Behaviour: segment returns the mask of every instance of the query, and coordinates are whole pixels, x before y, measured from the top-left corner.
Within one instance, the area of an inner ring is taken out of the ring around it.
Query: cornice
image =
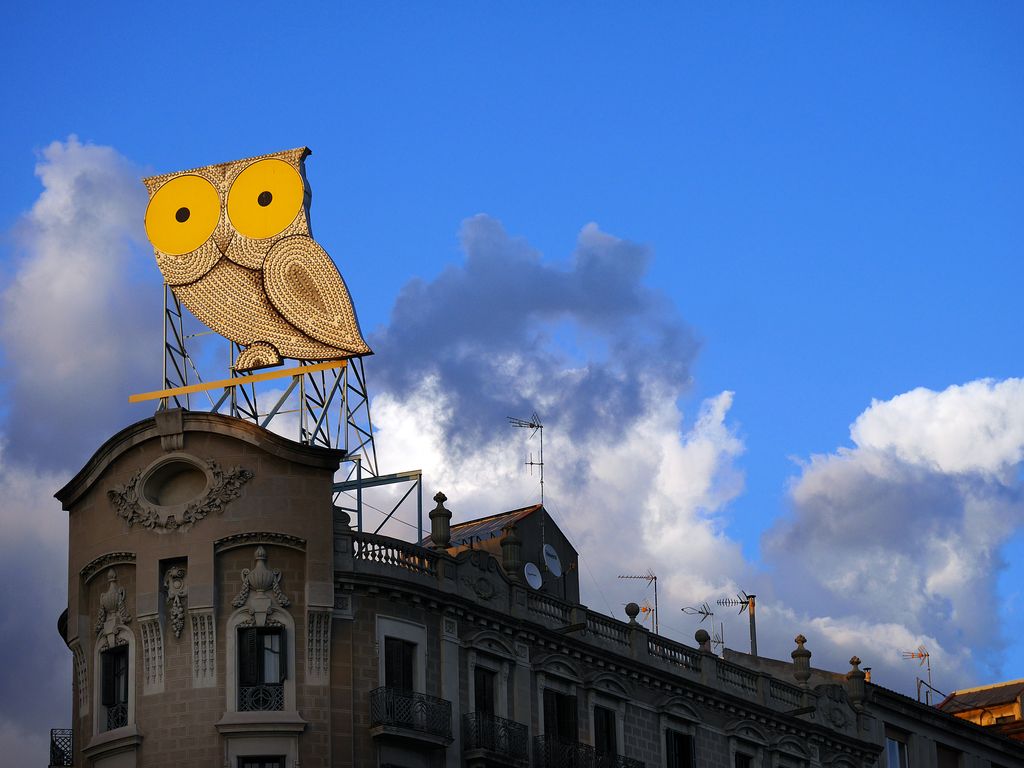
[[[345,455],[345,451],[304,445],[278,435],[242,419],[209,412],[182,411],[182,433],[206,433],[223,435],[256,447],[272,455],[295,464],[335,472]],[[130,449],[161,437],[155,417],[150,417],[129,426],[113,435],[98,449],[74,478],[55,494],[65,511],[70,510],[79,498],[91,488],[109,466]]]

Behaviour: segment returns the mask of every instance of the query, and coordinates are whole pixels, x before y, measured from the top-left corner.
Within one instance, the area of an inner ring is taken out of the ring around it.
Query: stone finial
[[[707,630],[701,628],[696,631],[694,636],[700,651],[707,653],[712,653],[711,637]]]
[[[333,523],[335,531],[351,531],[351,516],[342,508],[338,506],[333,506]]]
[[[798,634],[794,640],[798,647],[790,653],[793,660],[794,670],[793,674],[795,679],[804,687],[806,687],[811,674],[810,669],[810,660],[812,653],[804,647],[807,640],[802,634]]]
[[[437,505],[428,515],[431,522],[431,541],[434,549],[446,549],[450,544],[450,520],[453,514],[443,506],[447,498],[444,493],[439,491],[433,498]]]
[[[258,626],[267,626],[273,619],[267,618],[278,609],[274,604],[274,600],[281,608],[290,606],[290,600],[282,591],[280,585],[282,576],[278,569],[271,569],[266,566],[267,556],[265,548],[261,545],[256,548],[254,555],[255,564],[252,569],[245,568],[241,572],[241,589],[232,602],[233,607],[245,609],[250,615],[250,623],[254,623]]]
[[[630,626],[640,626],[636,619],[640,612],[640,606],[634,602],[626,603],[625,612],[629,618],[629,622]]]
[[[514,580],[519,580],[521,576],[522,566],[521,552],[522,548],[522,542],[517,533],[515,524],[510,522],[502,529],[505,534],[501,541],[502,565],[507,575]]]
[[[854,707],[859,707],[865,696],[865,682],[866,676],[865,672],[859,669],[861,661],[856,655],[850,659],[851,669],[846,675],[849,698]]]

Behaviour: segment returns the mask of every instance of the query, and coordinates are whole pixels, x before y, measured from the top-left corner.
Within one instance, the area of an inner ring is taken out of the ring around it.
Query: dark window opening
[[[942,744],[936,744],[937,758],[937,768],[960,768],[961,764],[961,753],[957,750]]]
[[[416,644],[408,641],[385,636],[385,687],[405,692],[411,692],[415,691],[414,674],[414,662],[416,650]]]
[[[474,711],[481,714],[495,715],[495,687],[496,673],[492,670],[477,665],[474,669]]]
[[[612,755],[617,754],[616,723],[615,710],[600,706],[594,706],[594,748],[600,754],[607,754]]]
[[[239,711],[272,711],[284,709],[284,698],[283,683],[286,677],[287,661],[285,632],[279,628],[258,628],[241,628],[238,635]]]
[[[129,680],[128,657],[128,645],[122,645],[101,653],[101,668],[102,681],[101,702],[106,710],[106,730],[122,727],[128,724],[128,692]]]
[[[672,730],[666,730],[666,739],[667,768],[693,768],[694,764],[693,747],[693,740],[691,736]]]
[[[241,756],[238,759],[238,768],[285,768],[285,758],[281,756]]]
[[[544,689],[544,733],[545,737],[567,742],[577,742],[578,734],[576,711],[576,697],[560,693],[550,689]]]
[[[737,752],[734,757],[734,768],[751,768],[753,760],[751,755]]]

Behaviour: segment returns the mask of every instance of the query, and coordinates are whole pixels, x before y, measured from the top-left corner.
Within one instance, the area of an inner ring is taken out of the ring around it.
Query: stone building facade
[[[243,768],[526,766],[639,766],[675,768],[858,768],[938,765],[940,746],[957,753],[960,768],[1010,768],[1024,763],[1024,751],[1007,740],[867,683],[856,666],[844,675],[812,669],[802,641],[788,664],[744,655],[713,655],[703,635],[693,647],[651,633],[634,620],[618,621],[580,605],[575,551],[539,505],[478,522],[478,536],[468,535],[466,525],[452,527],[443,495],[435,496],[431,538],[418,544],[352,530],[348,516],[332,505],[333,478],[342,453],[294,443],[237,418],[169,409],[117,433],[56,496],[70,515],[68,607],[58,626],[73,655],[74,678],[71,764],[78,766],[199,766]]]

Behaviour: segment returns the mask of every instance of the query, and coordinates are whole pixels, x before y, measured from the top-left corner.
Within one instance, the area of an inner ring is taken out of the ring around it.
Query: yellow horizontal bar
[[[175,396],[260,382],[280,378],[293,377],[347,366],[347,360],[336,360],[305,366],[301,366],[215,381],[144,393],[130,395],[128,399],[130,403],[167,398]]]

